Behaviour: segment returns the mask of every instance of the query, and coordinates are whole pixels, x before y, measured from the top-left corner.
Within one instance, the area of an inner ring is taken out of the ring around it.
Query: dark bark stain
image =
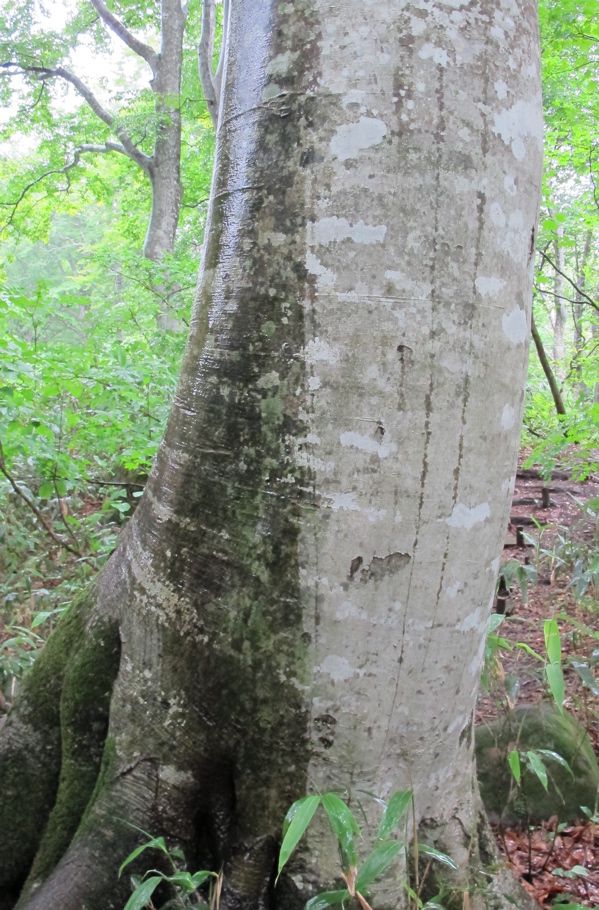
[[[318,738],[318,742],[322,745],[324,749],[329,749],[333,746],[335,734],[335,729],[337,722],[336,718],[329,714],[324,714],[314,718],[313,722]]]
[[[360,582],[365,583],[372,581],[380,581],[385,577],[395,574],[406,566],[411,561],[411,555],[400,552],[394,552],[384,557],[373,557],[369,565],[363,568],[360,573]]]
[[[353,579],[363,563],[363,556],[357,556],[352,559],[348,575],[349,579]]]

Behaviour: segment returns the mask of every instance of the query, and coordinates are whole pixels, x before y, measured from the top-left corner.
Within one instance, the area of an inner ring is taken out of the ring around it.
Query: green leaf
[[[558,625],[555,619],[545,620],[544,627],[545,646],[549,663],[561,665],[561,638]]]
[[[569,662],[583,683],[591,692],[595,697],[599,696],[599,685],[588,663],[584,661],[574,658],[570,658]]]
[[[560,877],[572,879],[579,877],[589,877],[589,871],[584,867],[580,865],[575,865],[570,869],[556,868],[552,870],[552,874]]]
[[[192,879],[194,886],[194,888],[198,888],[206,881],[211,877],[218,878],[217,873],[211,871],[201,870],[192,874]]]
[[[418,849],[419,854],[426,855],[437,861],[457,871],[458,866],[451,857],[435,848],[419,842]]]
[[[197,887],[194,883],[192,876],[189,872],[183,871],[179,871],[171,875],[165,877],[167,881],[186,892],[187,893],[193,893]]]
[[[380,844],[371,852],[362,865],[359,871],[356,883],[356,889],[361,892],[365,892],[376,879],[388,869],[403,849],[404,845],[396,841],[387,841]]]
[[[337,891],[323,892],[309,900],[305,906],[305,910],[324,910],[328,907],[341,904],[350,897],[349,893],[346,889],[342,891]]]
[[[279,854],[277,879],[303,836],[313,817],[321,801],[321,795],[309,795],[294,802],[287,812],[283,825],[283,838]]]
[[[494,613],[489,617],[487,628],[488,634],[494,633],[505,620],[505,615]]]
[[[158,885],[163,881],[163,876],[152,876],[141,883],[135,890],[125,905],[124,910],[141,910],[146,907]]]
[[[560,664],[550,663],[545,666],[545,672],[550,692],[558,708],[562,709],[565,697],[565,684],[562,669]]]
[[[410,806],[412,801],[412,790],[398,790],[391,796],[387,805],[378,829],[378,838],[385,839],[389,837],[396,828]]]
[[[36,628],[44,623],[48,618],[54,614],[54,611],[50,610],[51,611],[40,611],[36,613],[31,623],[31,627],[32,629]]]
[[[521,641],[515,643],[515,647],[522,650],[526,653],[538,660],[544,662],[542,655],[537,652],[526,643]]]
[[[521,770],[520,755],[518,750],[512,750],[507,757],[508,762],[513,778],[519,786],[521,782]]]
[[[45,481],[40,484],[38,491],[39,498],[44,499],[48,499],[54,497],[54,489],[53,484],[49,481]]]
[[[545,790],[546,792],[548,789],[548,777],[546,769],[542,760],[536,751],[527,751],[526,756],[530,767],[534,774],[535,774]]]
[[[168,855],[168,849],[164,837],[153,838],[139,846],[128,855],[119,868],[118,875],[120,877],[124,869],[147,849],[157,849]]]
[[[559,764],[567,770],[572,778],[574,779],[574,775],[572,770],[568,762],[558,753],[552,750],[542,749],[537,749],[536,752],[541,755],[542,755]]]
[[[337,794],[330,792],[322,795],[322,804],[327,814],[331,828],[337,839],[341,856],[344,872],[357,864],[357,852],[355,844],[355,838],[360,832],[357,822],[348,806]]]

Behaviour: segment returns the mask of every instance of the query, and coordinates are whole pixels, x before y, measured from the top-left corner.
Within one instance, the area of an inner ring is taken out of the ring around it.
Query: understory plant
[[[413,879],[404,882],[410,910],[445,910],[439,895],[424,901],[421,896],[432,862],[442,863],[454,870],[458,867],[449,856],[433,847],[422,843],[415,836],[410,843],[407,836],[409,810],[414,817],[414,806],[412,790],[398,790],[386,802],[376,797],[383,810],[373,847],[363,858],[358,855],[361,838],[360,826],[347,801],[334,792],[304,796],[293,803],[285,816],[277,869],[277,880],[304,836],[320,807],[324,811],[339,851],[340,875],[345,887],[320,893],[307,902],[305,910],[322,910],[336,906],[342,909],[376,910],[369,902],[372,885],[386,874],[390,874],[395,861],[404,856],[406,868],[414,868]],[[141,910],[155,907],[152,898],[160,887],[168,889],[169,898],[159,907],[170,910],[218,910],[223,884],[223,874],[203,870],[193,873],[187,872],[184,853],[177,847],[168,847],[164,837],[153,837],[142,831],[149,838],[129,854],[119,869],[119,876],[147,850],[161,853],[168,871],[152,868],[141,875],[131,875],[132,893],[123,910]],[[427,863],[423,875],[419,872],[423,860]]]
[[[164,837],[153,837],[142,831],[149,839],[133,850],[122,863],[119,870],[119,878],[126,868],[146,851],[157,851],[162,855],[168,871],[151,868],[142,875],[132,874],[131,879],[133,891],[123,910],[140,910],[154,907],[152,899],[159,886],[167,888],[170,896],[166,903],[160,905],[163,910],[186,910],[218,910],[222,885],[222,874],[206,870],[202,870],[192,873],[187,870],[185,856],[180,847],[168,847]]]
[[[420,897],[432,862],[438,862],[456,870],[456,865],[450,857],[433,847],[419,842],[415,834],[410,844],[407,834],[408,810],[415,818],[412,790],[398,790],[386,802],[376,798],[383,810],[374,843],[365,857],[359,855],[361,836],[360,827],[347,802],[335,792],[305,796],[293,803],[285,817],[277,874],[278,878],[305,834],[318,810],[323,809],[338,847],[341,877],[345,887],[319,893],[307,902],[305,910],[325,910],[329,907],[338,906],[345,910],[356,908],[363,910],[374,910],[369,901],[372,887],[383,875],[390,874],[394,864],[403,854],[406,868],[414,868],[413,879],[403,882],[412,910],[443,910],[440,894],[426,901]],[[429,861],[421,877],[419,871],[422,857]]]

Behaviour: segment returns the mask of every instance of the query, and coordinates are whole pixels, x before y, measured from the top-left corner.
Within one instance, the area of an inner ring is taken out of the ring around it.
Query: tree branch
[[[599,305],[575,282],[566,274],[561,270],[558,267],[546,253],[539,249],[540,256],[560,275],[573,287],[579,297],[587,301],[594,309],[599,310]]]
[[[546,288],[543,288],[535,284],[534,288],[539,294],[544,295],[548,295],[571,304],[576,304],[585,305],[585,302],[567,297],[559,294]]]
[[[155,75],[158,62],[158,55],[153,48],[146,44],[131,33],[123,23],[110,11],[102,0],[90,0],[93,6],[106,26],[116,35],[135,53],[146,61]]]
[[[79,152],[82,153],[86,152],[91,153],[105,154],[106,153],[118,153],[123,155],[126,157],[130,157],[124,146],[119,143],[110,141],[107,141],[103,144],[99,144],[87,143],[83,144],[76,149],[75,153]]]
[[[105,109],[89,87],[77,76],[69,70],[61,66],[52,68],[35,65],[25,65],[15,61],[8,61],[0,64],[1,75],[13,76],[29,73],[43,80],[54,78],[60,78],[72,85],[100,120],[113,130],[120,140],[123,147],[111,151],[121,151],[137,164],[145,172],[149,174],[152,168],[152,158],[141,151],[123,128],[116,125],[115,116]]]
[[[48,177],[57,174],[63,174],[67,177],[65,191],[69,191],[71,185],[69,171],[80,163],[81,153],[111,153],[116,152],[130,157],[122,145],[108,141],[103,145],[97,144],[84,144],[75,149],[73,153],[73,160],[67,163],[63,167],[46,171],[37,177],[24,187],[15,201],[11,202],[0,202],[0,206],[12,208],[12,210],[6,222],[0,226],[0,232],[9,227],[13,220],[19,206],[28,193],[38,184]]]

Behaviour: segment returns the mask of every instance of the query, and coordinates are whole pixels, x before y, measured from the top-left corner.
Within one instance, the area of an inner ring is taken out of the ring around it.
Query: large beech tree
[[[512,489],[527,355],[532,258],[541,161],[541,121],[535,0],[238,0],[232,6],[220,112],[218,149],[207,242],[188,348],[170,422],[143,500],[96,584],[62,620],[25,683],[2,733],[0,855],[5,905],[31,910],[108,910],[122,906],[128,885],[117,879],[118,865],[140,837],[132,824],[180,843],[193,867],[225,868],[222,908],[293,910],[337,873],[335,846],[318,830],[275,890],[273,872],[282,816],[291,800],[314,788],[388,795],[399,787],[413,788],[418,836],[451,854],[460,869],[448,883],[471,908],[506,908],[513,886],[493,861],[475,782],[472,724],[489,609]],[[373,900],[378,910],[397,910],[406,902],[400,870]]]

